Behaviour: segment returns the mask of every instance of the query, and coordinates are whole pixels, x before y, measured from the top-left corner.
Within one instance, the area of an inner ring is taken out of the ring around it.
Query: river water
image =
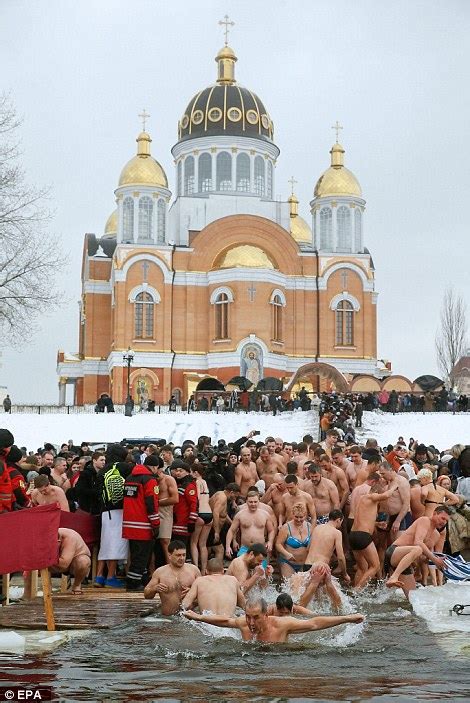
[[[431,599],[435,606],[434,612],[429,613],[430,591],[421,597],[417,591],[415,606],[418,616],[398,592],[392,592],[382,587],[357,597],[346,604],[346,610],[359,610],[367,615],[363,625],[349,625],[323,632],[297,636],[284,646],[242,642],[235,631],[222,630],[198,623],[191,623],[178,616],[167,618],[157,615],[129,622],[111,631],[101,631],[75,638],[56,650],[40,654],[0,656],[0,685],[42,684],[52,686],[58,700],[68,703],[73,701],[189,703],[200,701],[292,703],[330,701],[391,701],[402,703],[413,701],[470,701],[470,631],[462,631],[463,617],[449,619],[448,605],[465,600],[452,593]],[[429,615],[431,625],[439,611],[447,625],[438,632],[431,632],[425,618]]]

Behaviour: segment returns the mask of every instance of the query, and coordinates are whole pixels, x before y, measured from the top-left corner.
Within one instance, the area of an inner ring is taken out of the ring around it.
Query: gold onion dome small
[[[146,132],[141,132],[136,140],[138,145],[137,153],[124,167],[121,173],[119,181],[119,186],[130,185],[149,185],[167,188],[168,184],[166,175],[162,167],[150,154],[150,150],[151,136]]]
[[[117,220],[118,214],[117,209],[112,212],[108,218],[105,226],[104,235],[105,237],[109,237],[113,236],[117,234]]]
[[[359,183],[353,173],[344,167],[344,148],[337,142],[330,151],[331,157],[331,165],[320,177],[316,184],[314,191],[314,197],[319,197],[343,195],[362,196],[362,192]]]
[[[293,193],[288,199],[290,207],[290,231],[293,238],[299,243],[312,243],[312,230],[308,224],[298,213],[298,207],[299,201]]]

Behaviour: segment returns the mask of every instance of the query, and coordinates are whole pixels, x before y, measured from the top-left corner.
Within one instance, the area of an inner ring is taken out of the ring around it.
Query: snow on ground
[[[211,436],[213,444],[222,438],[229,442],[244,436],[251,430],[259,430],[261,441],[270,435],[293,441],[300,441],[307,432],[317,437],[317,416],[312,412],[283,412],[276,416],[266,413],[223,413],[219,414],[207,412],[155,414],[151,413],[137,414],[132,417],[117,414],[78,414],[74,415],[54,414],[13,414],[0,416],[0,427],[9,429],[14,435],[16,444],[34,450],[48,442],[58,445],[72,439],[76,445],[85,440],[91,443],[120,441],[125,438],[139,438],[143,437],[164,438],[178,446],[186,439],[196,440],[201,435]]]
[[[363,416],[363,428],[356,431],[357,439],[362,442],[369,437],[377,439],[380,445],[395,444],[399,436],[403,436],[406,442],[411,437],[427,445],[432,444],[442,451],[458,443],[470,444],[470,413],[455,414],[447,413],[400,413],[394,414],[375,411],[373,412],[365,412]]]

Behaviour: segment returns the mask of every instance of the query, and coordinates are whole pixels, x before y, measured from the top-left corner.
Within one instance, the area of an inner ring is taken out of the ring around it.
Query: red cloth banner
[[[74,513],[70,512],[61,511],[60,518],[60,527],[72,529],[79,533],[83,540],[88,546],[92,546],[100,541],[101,521],[99,516],[89,515],[91,514],[79,510]]]
[[[45,505],[18,511],[0,514],[0,574],[24,571],[39,570],[57,564],[59,554],[58,533],[61,512],[58,505]]]

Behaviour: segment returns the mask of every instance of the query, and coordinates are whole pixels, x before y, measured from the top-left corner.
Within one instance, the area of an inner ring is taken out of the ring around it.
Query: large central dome
[[[234,68],[237,58],[230,47],[226,46],[217,54],[218,72],[217,83],[197,93],[190,101],[183,115],[178,124],[178,137],[180,141],[206,136],[218,136],[222,135],[237,136],[247,136],[264,140],[272,141],[273,135],[273,123],[262,102],[256,94],[245,88],[237,85],[234,75]]]

